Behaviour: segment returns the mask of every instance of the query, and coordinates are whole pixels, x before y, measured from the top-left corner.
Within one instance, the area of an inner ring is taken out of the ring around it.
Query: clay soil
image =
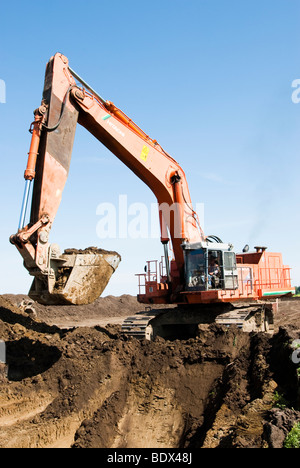
[[[17,306],[25,296],[7,296],[0,296],[0,340],[5,341],[8,369],[0,368],[0,448],[243,448],[282,448],[286,437],[296,422],[300,421],[299,365],[292,362],[292,342],[300,337],[300,301],[293,300],[280,302],[274,335],[244,333],[235,328],[227,328],[213,324],[199,326],[197,337],[187,340],[166,340],[159,338],[152,342],[140,341],[120,335],[120,324],[124,318],[142,310],[135,298],[129,296],[102,298],[90,306],[62,307],[36,306],[36,314],[25,313]]]

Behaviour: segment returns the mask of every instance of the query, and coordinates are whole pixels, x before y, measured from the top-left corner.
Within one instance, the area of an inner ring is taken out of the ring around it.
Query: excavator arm
[[[96,299],[102,292],[119,263],[120,257],[114,252],[86,252],[69,255],[61,253],[57,245],[49,244],[49,234],[61,201],[63,190],[68,177],[77,122],[83,126],[103,144],[143,181],[153,192],[158,202],[161,231],[161,240],[165,247],[166,259],[169,241],[173,250],[175,268],[168,272],[170,291],[182,283],[184,272],[184,254],[181,245],[206,241],[193,208],[187,182],[184,172],[175,160],[163,150],[159,144],[144,133],[136,124],[111,102],[103,99],[69,67],[68,59],[61,54],[57,54],[47,63],[45,81],[41,106],[34,112],[35,119],[31,126],[32,137],[25,176],[26,183],[18,232],[10,238],[24,259],[24,265],[35,278],[30,294],[35,300],[46,303],[89,303]],[[29,225],[25,225],[26,213],[30,188],[33,183],[33,192]]]

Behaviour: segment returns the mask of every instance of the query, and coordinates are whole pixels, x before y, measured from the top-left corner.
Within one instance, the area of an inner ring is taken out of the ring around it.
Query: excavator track
[[[263,304],[253,307],[246,307],[236,308],[229,312],[222,314],[216,318],[216,323],[220,325],[230,326],[234,325],[246,332],[261,332],[274,333],[274,314],[273,310],[274,308],[272,304]]]
[[[230,304],[212,305],[190,308],[177,307],[172,309],[151,310],[139,313],[124,320],[122,327],[122,333],[138,339],[145,339],[150,341],[159,336],[166,339],[186,339],[196,337],[199,325],[214,323],[228,327],[234,326],[246,332],[263,332],[272,334],[274,330],[274,312],[279,304],[275,303],[258,303],[254,305],[244,304],[237,307]]]
[[[122,333],[139,339],[145,339],[151,341],[153,338],[153,329],[151,321],[157,317],[161,312],[151,311],[147,313],[147,312],[126,318],[122,325]]]

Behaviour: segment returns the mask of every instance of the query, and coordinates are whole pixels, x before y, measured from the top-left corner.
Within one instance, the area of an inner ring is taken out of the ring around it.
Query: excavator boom
[[[49,237],[51,228],[61,201],[63,191],[68,177],[73,145],[79,112],[76,103],[72,103],[70,97],[71,90],[76,87],[76,83],[68,69],[68,61],[64,56],[58,54],[47,63],[42,102],[40,106],[34,113],[35,119],[30,128],[32,136],[27,165],[24,176],[26,182],[18,232],[9,239],[15,245],[24,259],[24,264],[34,279],[29,295],[36,301],[46,304],[86,304],[95,301],[103,291],[120,262],[121,256],[115,252],[109,252],[99,249],[88,249],[82,252],[74,251],[62,254],[57,244],[49,244]],[[29,225],[25,225],[26,212],[31,184],[33,184],[33,191]]]

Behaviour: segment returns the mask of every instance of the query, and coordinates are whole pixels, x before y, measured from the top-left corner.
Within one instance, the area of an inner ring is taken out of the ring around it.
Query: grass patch
[[[284,444],[284,448],[300,448],[300,422],[299,422],[294,425],[294,426],[286,438]]]
[[[284,409],[288,407],[288,402],[285,397],[276,391],[274,394],[273,399],[273,404],[275,408],[279,408],[283,410]]]

